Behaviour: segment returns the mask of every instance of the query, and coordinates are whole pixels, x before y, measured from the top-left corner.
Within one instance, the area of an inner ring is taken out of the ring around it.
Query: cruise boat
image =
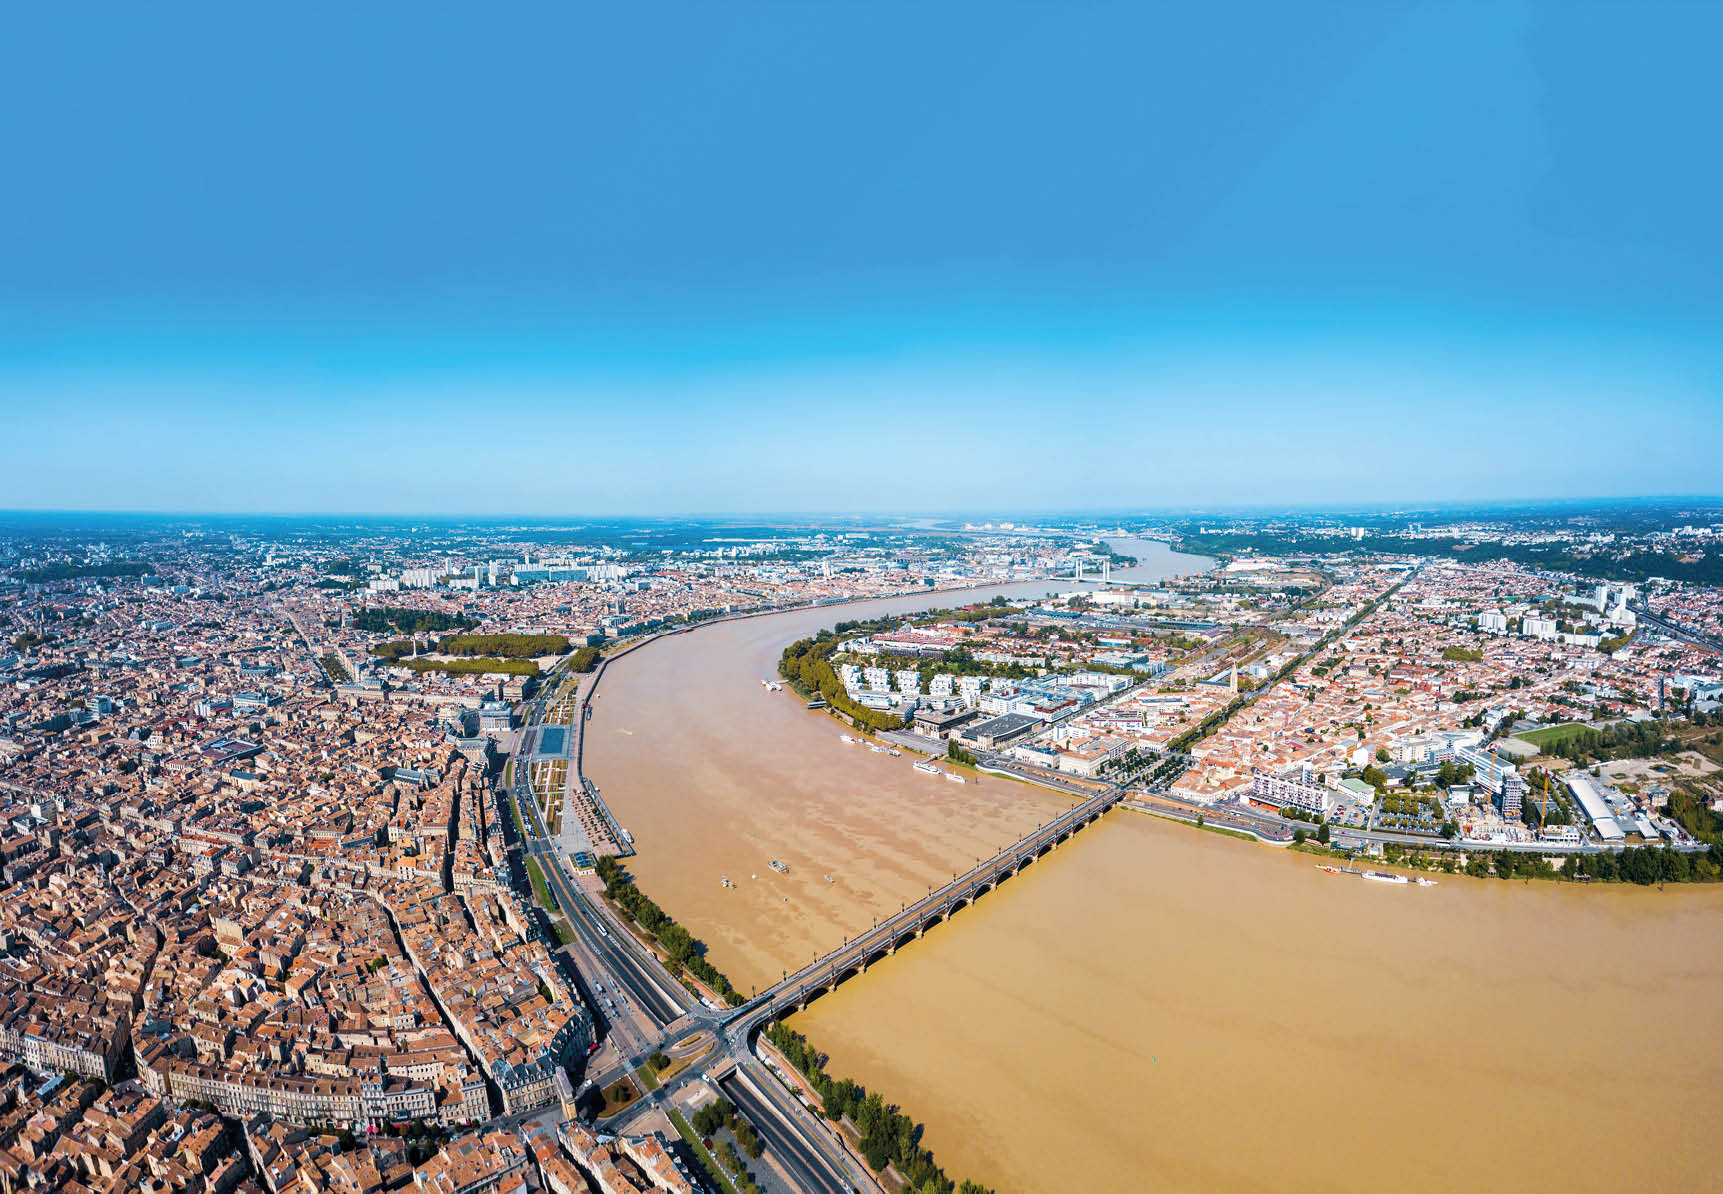
[[[778,860],[774,859],[769,862],[769,867],[773,870],[781,874],[788,873],[789,869],[788,865]]]
[[[1361,871],[1361,877],[1370,881],[1400,885],[1408,885],[1411,881],[1407,876],[1375,871]]]
[[[943,774],[938,768],[923,760],[918,760],[913,765],[914,769],[920,772],[932,775],[938,775]]]

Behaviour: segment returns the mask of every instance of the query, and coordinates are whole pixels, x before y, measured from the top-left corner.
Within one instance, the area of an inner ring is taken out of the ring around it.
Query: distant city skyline
[[[510,26],[448,8],[272,16],[213,7],[185,16],[114,7],[93,21],[49,10],[10,13],[0,48],[0,109],[37,115],[0,126],[0,149],[22,168],[0,192],[0,508],[504,516],[1315,506],[1689,494],[1717,490],[1723,439],[1723,235],[1714,216],[1723,170],[1707,152],[1722,9],[1525,4],[1473,8],[1242,5],[1180,12],[999,6],[985,16],[886,4],[861,10],[526,11]]]

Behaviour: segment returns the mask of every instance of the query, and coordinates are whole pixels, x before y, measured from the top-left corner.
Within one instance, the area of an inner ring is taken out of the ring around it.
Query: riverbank
[[[1596,1151],[1575,1146],[1572,1124],[1626,1125],[1654,1120],[1667,1105],[1703,1106],[1708,1124],[1719,1122],[1706,1092],[1723,1082],[1723,1044],[1698,1029],[1723,984],[1723,904],[1714,888],[1595,888],[1444,877],[1437,888],[1337,882],[1296,851],[1258,851],[1152,817],[1110,817],[952,922],[933,949],[904,948],[789,1021],[831,1055],[828,1066],[925,1114],[927,1144],[947,1168],[1008,1189],[1167,1190],[1376,1190],[1388,1169],[1401,1189],[1434,1191],[1488,1182],[1585,1191],[1701,1188],[1723,1156],[1714,1134],[1686,1135],[1680,1149]],[[1468,1123],[1516,1123],[1514,1150],[1503,1153],[1495,1136],[1450,1129],[1452,1108],[1465,1106]],[[1353,1165],[1337,1168],[1313,1139],[1344,1140]],[[1597,1038],[1598,1025],[1616,1025],[1621,1049]]]
[[[1569,1142],[1573,1123],[1654,1123],[1668,1105],[1709,1107],[1707,1091],[1723,1085],[1723,1050],[1691,1032],[1723,985],[1723,907],[1704,889],[1514,885],[1459,878],[1433,888],[1337,882],[1295,852],[1258,850],[1148,817],[1109,817],[954,920],[937,937],[898,951],[789,1021],[831,1054],[830,1072],[854,1077],[926,1117],[926,1142],[946,1168],[1009,1189],[1137,1189],[1141,1177],[1167,1189],[1262,1189],[1322,1190],[1376,1188],[1382,1170],[1441,1145],[1408,1188],[1461,1186],[1483,1171],[1523,1184],[1584,1189],[1692,1188],[1723,1149],[1652,1158],[1622,1149],[1587,1168]],[[733,622],[639,651],[606,675],[603,720],[593,722],[592,764],[643,840],[631,868],[642,888],[700,937],[739,987],[772,981],[1045,818],[1069,800],[982,774],[974,785],[929,784],[900,760],[843,745],[832,721],[762,687],[788,642],[831,625],[830,606]],[[1445,1129],[1454,1107],[1536,1138],[1507,1157],[1480,1135],[1455,1143]],[[1340,1171],[1310,1139],[1343,1139],[1361,1163]],[[1602,1023],[1615,1026],[1632,1048],[1580,1049]],[[876,607],[905,612],[953,602],[939,592]]]
[[[856,750],[840,741],[837,725],[784,694],[763,690],[760,679],[775,676],[784,643],[844,620],[987,600],[995,594],[1041,596],[1049,587],[1039,580],[1025,585],[935,591],[849,606],[839,615],[826,606],[704,624],[700,633],[661,637],[628,653],[626,667],[605,668],[597,716],[586,726],[586,771],[602,789],[614,815],[635,834],[637,855],[628,862],[638,886],[707,945],[710,960],[744,991],[765,986],[1070,806],[1067,798],[989,777],[934,793],[905,757]]]

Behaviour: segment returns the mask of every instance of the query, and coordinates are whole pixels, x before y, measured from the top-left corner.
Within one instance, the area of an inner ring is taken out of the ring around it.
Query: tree
[[[1306,831],[1301,827],[1294,830],[1293,837],[1294,844],[1301,844],[1305,842],[1306,838]]]
[[[1383,747],[1378,747],[1375,753],[1376,760],[1381,763],[1385,764],[1391,761],[1391,756],[1388,750]]]
[[[863,1153],[869,1166],[877,1172],[883,1171],[891,1160],[888,1147],[884,1141],[871,1137],[867,1137],[862,1144]]]
[[[763,1140],[751,1125],[744,1121],[738,1119],[735,1125],[735,1131],[744,1151],[752,1158],[757,1159],[763,1155],[764,1148]]]
[[[1330,827],[1325,821],[1319,825],[1317,832],[1317,841],[1323,844],[1327,844],[1330,840]]]

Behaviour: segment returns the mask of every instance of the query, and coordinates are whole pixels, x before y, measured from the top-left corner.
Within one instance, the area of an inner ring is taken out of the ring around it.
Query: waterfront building
[[[1277,808],[1293,807],[1320,816],[1326,815],[1332,805],[1333,795],[1327,787],[1311,783],[1307,774],[1301,771],[1278,775],[1259,769],[1252,769],[1250,800]]]

